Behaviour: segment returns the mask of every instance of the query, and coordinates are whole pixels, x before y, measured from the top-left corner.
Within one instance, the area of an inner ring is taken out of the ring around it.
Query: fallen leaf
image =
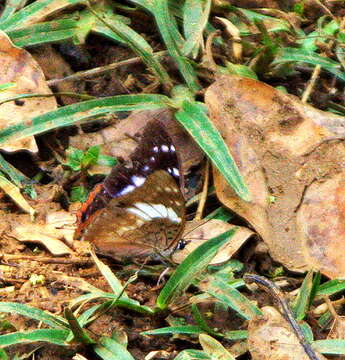
[[[20,94],[36,93],[45,94],[52,94],[46,83],[43,73],[38,64],[26,50],[19,48],[13,45],[8,37],[4,32],[0,31],[0,84],[11,83],[15,83],[15,86],[0,92],[0,101],[13,97]],[[0,131],[9,126],[13,126],[17,124],[23,124],[30,125],[33,117],[37,116],[56,109],[57,105],[54,97],[40,97],[24,99],[17,103],[14,101],[7,102],[0,105]],[[33,136],[28,136],[16,141],[11,141],[2,145],[1,149],[7,151],[27,150],[33,152],[37,152],[38,150],[35,140]]]
[[[282,315],[273,307],[266,306],[262,308],[263,315],[249,320],[248,329],[248,347],[253,360],[310,360],[291,327]],[[321,354],[317,354],[319,360],[327,360]]]
[[[71,249],[68,247],[61,241],[62,237],[59,231],[57,231],[54,227],[50,226],[39,225],[33,224],[26,224],[24,225],[17,225],[10,235],[14,236],[18,241],[25,242],[29,242],[38,243],[46,247],[52,254],[57,256],[62,255],[71,254]]]
[[[340,255],[345,252],[345,243],[340,241],[345,235],[345,197],[344,186],[345,172],[343,166],[345,159],[345,147],[342,141],[345,137],[345,118],[331,113],[321,111],[303,103],[295,97],[284,93],[258,81],[236,76],[227,76],[221,78],[208,88],[206,95],[206,101],[210,116],[226,142],[252,195],[252,202],[240,200],[221,175],[214,169],[216,193],[221,202],[249,222],[260,235],[268,246],[272,257],[293,271],[303,271],[313,268],[332,278],[345,276],[345,264]]]
[[[44,246],[54,255],[58,256],[70,254],[73,252],[62,240],[66,240],[66,233],[68,234],[71,233],[73,237],[74,230],[70,228],[70,232],[66,232],[65,233],[64,229],[57,229],[54,225],[43,223],[32,223],[28,216],[13,216],[10,220],[9,218],[11,228],[10,235],[16,239],[21,242],[27,242],[38,243]]]
[[[204,242],[221,234],[236,227],[235,225],[229,224],[223,221],[213,219],[206,221],[203,220],[199,221],[191,221],[187,222],[183,233],[182,237],[187,243],[183,249],[175,251],[171,259],[176,263],[180,263],[194,250]],[[210,263],[210,265],[220,264],[229,260],[254,233],[254,232],[244,227],[238,227],[237,231],[229,242],[219,249],[217,254]]]

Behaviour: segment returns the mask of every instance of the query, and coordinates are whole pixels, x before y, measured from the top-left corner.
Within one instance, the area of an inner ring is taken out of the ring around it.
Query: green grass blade
[[[171,335],[180,334],[195,335],[199,335],[199,334],[204,332],[204,331],[201,327],[197,326],[189,325],[185,325],[187,326],[177,326],[167,327],[141,332],[142,335]]]
[[[60,316],[52,315],[42,310],[26,305],[17,303],[7,302],[0,302],[0,312],[7,313],[15,313],[35,320],[40,321],[53,328],[65,330],[69,329],[68,328],[68,322]]]
[[[279,52],[272,63],[273,64],[279,64],[289,62],[301,62],[310,64],[315,66],[318,65],[325,70],[326,70],[336,76],[339,80],[345,81],[345,73],[342,71],[340,63],[337,62],[329,58],[327,58],[313,52],[308,52],[304,49],[300,49],[288,47],[286,48],[280,48]]]
[[[0,349],[0,360],[9,360],[9,358],[5,350],[1,348]]]
[[[179,354],[176,356],[174,360],[214,360],[213,357],[212,357],[208,355],[204,352],[199,350],[190,349],[182,351],[180,354]]]
[[[94,119],[102,115],[118,111],[146,110],[153,109],[166,108],[170,106],[170,99],[163,95],[138,94],[140,95],[122,95],[93,100],[86,101],[62,107],[58,109],[36,117],[32,119],[32,125],[28,126],[21,123],[7,128],[0,131],[0,145],[8,142],[22,139],[26,137],[39,134],[56,128],[75,124],[82,121],[93,118]]]
[[[5,6],[2,11],[0,18],[0,24],[5,21],[9,18],[21,7],[25,5],[25,3],[29,0],[9,0],[5,1]]]
[[[182,49],[182,53],[186,56],[190,55],[194,58],[198,55],[199,49],[202,43],[203,39],[203,33],[206,27],[209,16],[211,5],[211,0],[186,0],[183,7],[183,21],[184,35],[186,40],[184,44]]]
[[[73,38],[75,36],[78,29],[78,24],[75,20],[69,19],[64,19],[62,20],[58,20],[36,24],[35,24],[22,28],[16,30],[8,31],[7,34],[11,39],[15,45],[21,47],[30,46],[47,43],[51,43],[69,39]]]
[[[232,341],[242,340],[246,340],[248,337],[248,331],[246,330],[233,330],[231,331],[227,331],[224,336],[224,338],[225,338]]]
[[[0,92],[3,91],[13,88],[17,87],[16,86],[16,83],[12,83],[10,82],[8,83],[0,84]]]
[[[98,356],[105,360],[135,360],[132,356],[127,350],[124,346],[115,340],[108,337],[104,337],[100,339],[100,344],[95,346],[94,350]]]
[[[310,298],[313,282],[313,271],[309,271],[305,278],[304,279],[301,287],[299,290],[297,297],[292,306],[292,310],[297,321],[298,320],[303,320],[308,310],[310,302]]]
[[[194,319],[199,327],[205,332],[213,336],[222,336],[222,334],[218,333],[209,327],[207,323],[203,317],[197,306],[197,304],[192,304],[192,314]]]
[[[169,55],[176,61],[179,70],[190,90],[194,93],[200,89],[196,74],[193,67],[187,58],[182,55],[183,38],[179,32],[175,19],[171,13],[170,13],[168,1],[154,0],[150,1],[144,0],[131,0],[132,2],[145,8],[150,11],[155,18],[161,36],[167,48]]]
[[[136,32],[130,27],[123,22],[118,20],[116,16],[112,17],[111,22],[104,21],[102,17],[96,12],[91,8],[88,9],[96,16],[100,23],[95,27],[95,31],[102,32],[104,27],[108,28],[111,31],[136,53],[140,56],[147,66],[153,70],[155,74],[159,77],[162,84],[167,85],[170,89],[172,86],[172,82],[168,74],[159,62],[159,60],[153,56],[153,49],[145,39]],[[111,36],[107,30],[105,33]]]
[[[345,340],[335,339],[331,339],[327,340],[318,340],[314,341],[312,345],[313,349],[321,353],[331,355],[345,355]]]
[[[212,337],[206,334],[200,334],[199,337],[199,341],[205,353],[209,355],[215,360],[235,360],[235,357],[229,352],[225,349],[221,343]]]
[[[32,218],[35,213],[35,210],[34,210],[23,196],[20,191],[18,187],[11,182],[0,172],[0,187],[4,192],[7,195],[23,210],[31,215]]]
[[[220,207],[218,208],[206,216],[205,217],[204,219],[207,220],[214,219],[221,220],[225,222],[229,222],[234,216],[230,211],[223,207]]]
[[[182,109],[178,111],[175,115],[178,121],[182,124],[208,156],[213,163],[240,197],[246,201],[250,201],[250,194],[248,189],[244,182],[242,177],[225,143],[220,134],[205,113],[204,108],[201,104],[184,101]]]
[[[309,324],[304,321],[300,321],[299,324],[302,331],[303,335],[307,342],[311,344],[314,340],[313,332]]]
[[[170,278],[161,291],[157,299],[157,305],[160,309],[164,309],[178,297],[179,297],[184,290],[192,283],[196,276],[206,268],[208,264],[216,254],[220,247],[222,246],[230,240],[237,229],[235,228],[207,241],[194,250],[177,268],[173,275]]]
[[[30,181],[30,179],[28,178],[20,172],[5,160],[1,154],[0,155],[0,171],[4,172],[17,187],[22,188],[24,183]]]
[[[115,275],[112,271],[109,266],[106,265],[100,260],[98,258],[94,253],[91,253],[93,260],[95,263],[97,267],[110,286],[115,296],[118,297],[122,296],[124,298],[128,298],[120,281]]]
[[[248,321],[256,316],[262,315],[262,313],[258,307],[257,307],[249,300],[236,289],[225,282],[219,279],[215,279],[212,283],[212,289],[207,290],[207,293],[213,296],[232,309],[238,313],[242,317]]]
[[[65,341],[66,337],[67,337],[69,332],[67,330],[49,329],[41,329],[37,330],[23,332],[16,332],[4,335],[0,335],[0,346],[4,347],[12,345],[27,343],[42,341],[51,343],[59,345],[67,345]]]
[[[172,15],[169,11],[168,3],[167,1],[155,0],[155,5],[153,14],[155,18],[161,35],[169,53],[172,58],[176,61],[179,70],[187,85],[192,92],[197,92],[200,88],[195,71],[188,59],[183,56],[179,47],[179,43],[180,37],[175,20]]]
[[[330,296],[336,294],[345,290],[345,280],[341,280],[335,279],[334,280],[330,280],[324,283],[319,286],[317,291],[316,296]]]
[[[34,2],[18,11],[12,16],[5,21],[0,24],[0,30],[8,31],[11,30],[24,27],[38,22],[45,18],[49,15],[58,10],[61,10],[67,7],[78,4],[85,4],[85,0],[40,0]]]
[[[69,308],[65,308],[64,313],[74,337],[73,339],[78,342],[89,345],[91,344],[95,344],[95,341],[90,338],[87,334],[82,328],[77,319]]]
[[[83,295],[82,295],[77,298],[72,300],[70,304],[72,308],[82,303],[90,301],[97,299],[110,299],[110,301],[113,305],[125,308],[144,314],[153,314],[154,310],[147,306],[141,305],[137,300],[121,297],[119,300],[117,295],[109,293],[98,291],[100,292],[93,292]],[[116,300],[116,302],[113,301]]]

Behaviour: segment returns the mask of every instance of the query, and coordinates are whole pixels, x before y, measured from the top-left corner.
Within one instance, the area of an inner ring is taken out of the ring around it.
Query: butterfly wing
[[[183,228],[185,211],[184,199],[177,184],[169,174],[164,171],[160,170],[148,176],[146,182],[132,192],[119,198],[113,198],[104,209],[100,211],[86,229],[84,233],[83,239],[92,242],[99,253],[121,259],[126,257],[150,255],[155,253],[167,256],[172,250]]]
[[[185,202],[178,183],[179,173],[178,161],[174,145],[162,126],[156,123],[149,123],[145,128],[141,142],[131,157],[132,163],[129,167],[122,164],[116,166],[101,185],[97,186],[90,196],[79,215],[79,224],[77,234],[81,235],[83,239],[91,242],[95,245],[98,252],[118,259],[124,257],[141,256],[156,253],[165,254],[173,249],[184,226]]]

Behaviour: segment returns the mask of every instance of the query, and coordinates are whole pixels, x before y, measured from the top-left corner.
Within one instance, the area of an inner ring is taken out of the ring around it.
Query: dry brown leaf
[[[206,100],[211,118],[226,142],[252,195],[252,202],[246,202],[239,199],[220,174],[214,170],[214,176],[217,195],[223,203],[251,223],[267,244],[274,259],[282,263],[291,270],[302,271],[313,268],[332,278],[345,276],[345,264],[338,255],[345,252],[345,243],[340,241],[345,235],[345,198],[344,185],[345,173],[343,165],[345,161],[345,147],[342,141],[345,137],[345,118],[318,110],[261,82],[235,76],[227,76],[220,79],[206,91]]]
[[[72,250],[63,242],[66,241],[72,245],[75,225],[75,214],[70,214],[62,210],[53,212],[46,214],[46,222],[36,221],[36,223],[31,222],[28,216],[22,215],[18,216],[14,216],[8,219],[11,228],[10,235],[21,242],[27,242],[38,243],[46,247],[53,255],[58,256],[72,254]]]
[[[35,93],[46,94],[52,94],[47,85],[42,71],[37,63],[27,51],[13,45],[8,37],[5,33],[0,31],[0,84],[11,83],[15,83],[15,86],[0,92],[0,101],[21,94]],[[0,105],[0,130],[18,124],[23,124],[30,125],[33,117],[37,116],[56,109],[57,105],[54,97],[38,98],[31,98],[22,100],[18,105],[13,101]],[[28,150],[34,152],[38,151],[34,136],[30,136],[15,141],[11,140],[0,147],[6,151]]]
[[[180,263],[195,249],[206,241],[219,235],[236,227],[235,225],[229,224],[223,221],[213,219],[205,222],[204,220],[198,221],[191,221],[187,222],[182,237],[187,243],[185,247],[181,250],[175,251],[171,259],[176,263]],[[244,227],[238,227],[238,229],[230,241],[222,247],[219,250],[217,254],[210,263],[211,265],[218,264],[228,261],[248,239],[248,238],[255,233]]]
[[[273,307],[266,306],[262,308],[263,316],[259,316],[249,321],[248,328],[248,347],[253,360],[311,360],[301,345],[291,327],[282,315]],[[327,360],[321,354],[316,354],[320,360]]]
[[[44,246],[54,255],[59,256],[73,253],[72,252],[71,249],[64,244],[61,240],[63,237],[60,232],[52,226],[37,224],[39,225],[33,224],[28,223],[20,226],[19,224],[12,230],[11,236],[15,237],[18,241],[25,242],[29,242],[38,243]]]

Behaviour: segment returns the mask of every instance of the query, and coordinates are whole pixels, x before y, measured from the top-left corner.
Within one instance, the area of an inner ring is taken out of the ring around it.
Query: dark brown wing
[[[185,202],[180,190],[174,179],[165,171],[159,170],[148,176],[144,184],[128,194],[121,197],[111,199],[107,206],[97,213],[95,217],[85,230],[83,239],[91,242],[95,245],[97,252],[118,259],[129,257],[137,257],[155,254],[167,256],[171,253],[179,239],[185,220]]]

